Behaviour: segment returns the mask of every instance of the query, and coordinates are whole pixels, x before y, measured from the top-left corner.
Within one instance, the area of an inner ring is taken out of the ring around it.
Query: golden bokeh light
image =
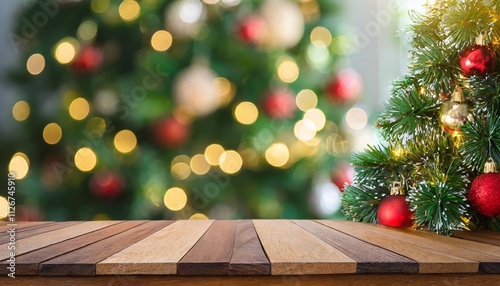
[[[316,133],[316,127],[314,123],[307,119],[302,119],[304,120],[300,120],[295,124],[294,129],[294,133],[297,138],[302,141],[308,141],[315,137]]]
[[[131,0],[124,0],[119,6],[119,14],[120,16],[124,21],[129,22],[136,20],[139,16],[140,12],[140,6],[137,1]]]
[[[83,147],[76,152],[74,159],[75,164],[78,169],[82,171],[87,172],[91,171],[96,166],[97,162],[97,157],[95,153],[90,148],[84,147]]]
[[[322,48],[328,47],[330,44],[332,40],[332,36],[329,30],[324,27],[320,26],[316,27],[311,31],[310,36],[311,43],[317,47]]]
[[[12,110],[12,114],[15,120],[19,121],[23,121],[27,119],[30,113],[30,108],[29,104],[25,101],[19,101],[13,106]]]
[[[242,124],[247,125],[253,124],[257,119],[258,117],[258,110],[256,106],[251,102],[241,102],[241,103],[237,105],[234,111],[234,116],[237,121]]]
[[[188,165],[189,165],[190,161],[190,158],[186,155],[178,155],[172,160],[171,165],[172,166],[173,166],[178,163],[184,163]]]
[[[201,213],[196,213],[192,215],[191,215],[189,219],[190,220],[208,220],[209,218],[205,215]]]
[[[28,58],[26,65],[26,67],[29,73],[33,75],[37,75],[41,73],[44,70],[45,66],[45,59],[41,54],[37,53],[32,55]]]
[[[314,124],[316,131],[319,131],[323,129],[325,125],[326,121],[326,117],[322,110],[318,109],[313,109],[309,110],[305,113],[303,118],[310,121]]]
[[[228,174],[234,174],[238,172],[241,168],[243,163],[242,158],[239,153],[233,150],[229,150],[222,153],[219,159],[219,165],[222,171]]]
[[[80,25],[77,30],[77,38],[82,42],[90,42],[96,37],[98,29],[98,26],[96,22],[91,20],[87,20],[80,24]]]
[[[77,53],[78,46],[76,41],[74,39],[70,38],[66,38],[62,40],[55,46],[54,56],[57,61],[62,64],[67,64],[71,62],[75,57]]]
[[[318,103],[318,98],[317,96],[312,90],[308,89],[304,89],[299,92],[296,97],[296,104],[299,109],[303,111],[307,111],[316,107]]]
[[[128,153],[135,149],[137,145],[137,139],[135,135],[132,131],[126,129],[120,131],[115,135],[114,140],[114,145],[117,150],[122,153]]]
[[[167,50],[171,47],[173,40],[172,36],[168,31],[164,30],[160,30],[156,32],[155,32],[151,38],[151,46],[157,51],[165,51]]]
[[[82,120],[86,118],[90,111],[90,106],[88,102],[85,98],[80,97],[75,99],[74,99],[71,103],[69,107],[69,113],[72,118],[76,120]]]
[[[287,57],[282,58],[278,59],[277,64],[277,70],[278,76],[283,82],[287,83],[291,83],[295,81],[298,77],[299,75],[299,68],[295,61],[291,58]]]
[[[357,107],[353,107],[346,113],[345,118],[347,124],[351,129],[356,130],[360,130],[364,128],[367,124],[368,120],[368,116],[366,112],[362,109]]]
[[[288,148],[285,144],[281,143],[273,143],[265,152],[265,157],[268,163],[273,166],[276,167],[281,167],[285,165],[288,161],[290,157],[289,149]]]
[[[43,137],[45,142],[52,145],[58,143],[62,137],[62,130],[60,126],[58,124],[54,123],[50,123],[45,126],[45,127],[43,131]]]
[[[0,196],[0,219],[2,219],[8,216],[9,212],[8,208],[9,208],[8,200],[4,197]]]
[[[25,178],[28,173],[30,164],[29,157],[28,159],[27,155],[21,152],[17,152],[19,153],[14,154],[10,161],[8,169],[9,173],[13,173],[15,174],[15,178],[19,180]]]
[[[181,162],[172,165],[171,170],[172,177],[177,180],[182,180],[186,179],[190,176],[191,172],[191,168],[190,167],[187,163]]]
[[[212,144],[207,147],[206,148],[204,153],[206,161],[211,165],[214,166],[218,166],[219,164],[219,160],[220,156],[224,153],[224,149],[221,145],[217,144]]]
[[[190,165],[191,169],[195,174],[199,175],[203,175],[207,173],[210,169],[210,164],[206,161],[205,156],[201,154],[197,154],[191,158]]]
[[[105,12],[109,8],[110,0],[92,0],[91,3],[91,8],[93,12],[97,13],[101,13]]]
[[[214,87],[216,93],[219,98],[219,103],[220,107],[223,107],[228,105],[233,99],[235,95],[235,88],[231,82],[225,78],[223,77],[217,77],[213,82]]]
[[[202,0],[205,4],[210,5],[214,5],[218,3],[220,1],[218,0]]]
[[[164,199],[164,203],[166,207],[170,210],[174,211],[178,211],[182,209],[186,206],[187,202],[187,196],[184,190],[180,188],[176,187],[174,187],[169,189],[165,192]]]

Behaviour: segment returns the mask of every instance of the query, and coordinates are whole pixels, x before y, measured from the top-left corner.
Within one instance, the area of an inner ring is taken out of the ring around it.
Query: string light
[[[167,50],[171,47],[173,40],[172,36],[168,31],[164,30],[160,30],[156,32],[155,32],[151,38],[151,46],[157,51],[165,51]]]
[[[28,72],[33,75],[37,75],[39,74],[44,70],[45,66],[45,59],[42,54],[37,53],[30,56],[27,61],[26,66]]]
[[[177,163],[172,166],[171,169],[171,173],[173,178],[178,180],[182,180],[186,179],[190,176],[191,172],[190,166],[187,164],[183,162],[179,163]]]
[[[195,174],[199,175],[203,175],[207,173],[210,169],[210,164],[206,161],[205,156],[201,154],[197,154],[191,158],[190,165],[191,169]]]
[[[218,166],[219,164],[219,160],[220,156],[224,153],[224,149],[221,145],[217,144],[212,144],[208,146],[207,146],[204,153],[206,161],[211,165],[214,166]]]
[[[57,61],[62,64],[67,64],[71,62],[72,62],[76,55],[78,47],[78,43],[75,39],[71,38],[66,38],[57,43],[57,44],[54,51],[54,56]]]
[[[258,110],[256,106],[251,102],[241,102],[241,103],[237,105],[234,111],[234,116],[238,122],[245,125],[249,125],[254,123],[257,120],[258,116]]]
[[[285,56],[280,58],[277,61],[277,70],[278,76],[283,82],[287,83],[291,83],[295,81],[298,77],[299,75],[299,68],[295,61],[292,58]]]
[[[10,161],[9,166],[8,168],[10,173],[14,173],[17,180],[21,180],[21,179],[25,178],[29,170],[30,163],[29,159],[26,154],[25,154],[21,152],[16,152],[18,153],[14,154]]]
[[[268,163],[273,166],[276,167],[281,167],[285,165],[288,161],[290,156],[288,147],[285,144],[281,143],[273,143],[265,152],[265,157]]]
[[[80,170],[84,172],[88,172],[92,170],[96,166],[97,162],[97,157],[95,153],[90,148],[84,147],[77,151],[74,158],[75,166]]]
[[[242,166],[242,159],[238,152],[237,152],[233,150],[228,150],[221,154],[220,158],[219,159],[219,165],[222,171],[228,174],[234,174],[238,172],[241,168]]]
[[[117,133],[114,138],[114,145],[117,150],[122,153],[128,153],[135,149],[137,145],[137,139],[135,135],[132,131],[128,130],[125,129]]]
[[[166,207],[170,210],[174,211],[178,211],[182,209],[186,206],[187,202],[187,196],[183,189],[182,189],[178,187],[174,187],[167,190],[164,196],[164,203]]]
[[[62,137],[62,130],[60,126],[58,124],[54,123],[50,123],[45,126],[45,127],[42,134],[45,142],[52,145],[58,143]]]
[[[76,120],[82,120],[86,118],[90,111],[90,106],[87,100],[83,98],[79,97],[79,98],[74,99],[71,103],[69,107],[69,113],[72,118]]]
[[[12,110],[12,114],[15,120],[19,121],[23,121],[27,119],[30,113],[30,108],[29,104],[25,101],[19,101],[13,106]]]
[[[140,11],[140,6],[136,1],[132,0],[124,0],[119,6],[119,14],[122,19],[127,22],[130,22],[135,20],[139,17]]]

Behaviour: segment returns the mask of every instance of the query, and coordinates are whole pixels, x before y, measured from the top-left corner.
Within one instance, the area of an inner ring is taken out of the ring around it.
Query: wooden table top
[[[441,236],[430,232],[389,228],[377,225],[342,221],[312,220],[180,220],[169,221],[18,222],[15,228],[15,279],[9,278],[9,225],[4,222],[0,225],[0,281],[7,281],[9,285],[55,285],[74,285],[74,279],[80,279],[79,285],[162,285],[169,281],[173,283],[203,284],[220,282],[241,285],[250,285],[261,279],[267,284],[287,284],[302,285],[323,284],[331,278],[342,285],[341,281],[354,285],[352,281],[362,283],[378,281],[386,285],[388,281],[410,285],[423,285],[406,282],[404,278],[419,276],[418,283],[424,283],[425,279],[440,279],[440,286],[447,282],[463,284],[500,285],[500,233],[488,232],[455,232],[453,237]],[[130,278],[140,283],[129,283]]]

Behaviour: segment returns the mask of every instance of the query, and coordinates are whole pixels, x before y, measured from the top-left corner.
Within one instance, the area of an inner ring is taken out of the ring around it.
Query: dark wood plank
[[[271,266],[269,261],[266,256],[251,220],[242,220],[237,221],[236,232],[233,253],[229,265],[229,275],[271,275]]]
[[[101,261],[120,251],[171,224],[174,221],[150,221],[115,235],[76,250],[46,261],[40,264],[39,271],[39,275],[57,275],[80,276],[92,276],[96,275],[96,263]]]
[[[297,224],[303,228],[342,252],[357,262],[357,273],[417,273],[419,265],[416,261],[387,250],[383,248],[367,243],[356,238],[330,228],[317,222],[308,220],[294,220],[293,222]]]
[[[463,231],[454,231],[451,236],[455,237],[460,238],[472,241],[475,241],[492,245],[499,246],[500,246],[500,234],[499,237],[494,237],[493,235],[489,234],[490,235],[485,235],[480,233]]]
[[[16,231],[37,227],[54,223],[55,222],[49,221],[42,221],[38,222],[15,222],[11,223],[3,222],[0,226],[0,232],[3,233],[3,232],[8,230],[12,227],[15,227]]]
[[[17,240],[28,237],[47,232],[82,223],[83,222],[73,221],[69,221],[67,222],[63,222],[48,224],[37,227],[33,227],[20,230],[16,230],[15,234],[16,240]],[[0,236],[0,244],[6,243],[9,239],[8,234],[2,234],[2,236]]]
[[[16,257],[16,273],[19,275],[38,275],[39,265],[42,262],[91,244],[130,229],[146,222],[147,221],[129,221],[120,223],[89,233],[52,245],[24,254]],[[0,275],[6,275],[9,271],[7,268],[8,264],[6,260],[5,260],[0,263]]]
[[[222,220],[214,222],[201,238],[179,262],[177,266],[177,273],[180,275],[228,275],[229,271],[229,265],[234,245],[236,226],[236,221]]]
[[[75,286],[150,286],[183,285],[209,286],[232,285],[244,286],[263,285],[269,286],[282,285],[290,285],[319,286],[330,285],[341,286],[345,285],[358,286],[372,285],[389,286],[395,285],[414,286],[431,285],[454,286],[467,285],[496,286],[500,285],[500,275],[496,274],[342,274],[340,275],[307,275],[285,276],[190,276],[164,275],[111,275],[88,277],[49,277],[37,276],[33,277],[19,276],[14,279],[4,276],[0,277],[0,285],[19,286]]]

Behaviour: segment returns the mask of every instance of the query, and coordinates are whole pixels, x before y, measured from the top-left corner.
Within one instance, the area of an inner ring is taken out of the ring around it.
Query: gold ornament
[[[443,105],[439,117],[440,125],[445,132],[452,135],[459,134],[461,126],[468,121],[473,121],[473,117],[471,111],[472,107],[469,103],[465,101],[465,97],[463,93],[461,88],[457,86],[453,92],[452,99]]]

